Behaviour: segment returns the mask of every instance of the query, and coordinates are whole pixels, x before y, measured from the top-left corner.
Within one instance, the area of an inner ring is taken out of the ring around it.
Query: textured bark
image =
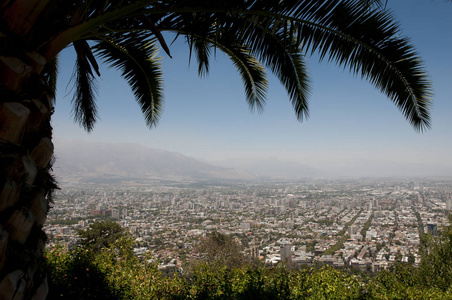
[[[3,133],[0,140],[0,184],[1,188],[0,195],[0,289],[1,299],[44,299],[48,289],[42,268],[44,243],[46,238],[42,230],[49,207],[50,194],[55,185],[50,173],[50,164],[53,153],[53,145],[51,141],[50,118],[51,106],[43,111],[41,106],[46,104],[36,98],[32,100],[23,100],[3,103],[2,116],[0,120],[0,132]]]
[[[2,126],[0,129],[0,139],[12,143],[17,144],[22,138],[26,122],[27,119],[30,113],[29,109],[19,103],[9,102],[11,103],[3,103],[0,107],[0,118]]]
[[[43,271],[43,253],[46,236],[42,230],[49,207],[51,191],[56,187],[50,172],[50,165],[53,153],[53,145],[51,141],[51,134],[50,117],[52,109],[45,93],[33,95],[28,92],[20,93],[26,89],[17,89],[19,85],[12,84],[2,91],[0,110],[0,278],[0,299],[44,299],[48,291],[46,277]],[[19,78],[24,85],[31,80]],[[0,69],[0,73],[9,66],[5,64]],[[12,94],[11,87],[16,91]],[[27,98],[21,98],[23,93]]]
[[[43,253],[46,237],[42,229],[49,207],[52,190],[57,187],[50,173],[53,150],[50,119],[53,109],[43,72],[47,62],[45,58],[33,48],[32,37],[34,24],[47,4],[49,0],[16,0],[0,2],[0,9],[2,20],[0,31],[6,42],[0,44],[0,299],[45,299],[48,292],[47,280],[43,268]]]

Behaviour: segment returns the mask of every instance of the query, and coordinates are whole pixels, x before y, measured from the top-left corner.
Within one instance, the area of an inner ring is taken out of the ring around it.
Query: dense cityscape
[[[447,217],[451,210],[452,200],[452,182],[448,180],[363,179],[359,180],[315,180],[292,183],[213,184],[152,186],[148,185],[65,185],[56,193],[52,209],[49,214],[45,230],[50,239],[49,248],[58,243],[71,247],[77,243],[77,229],[84,229],[96,221],[107,219],[113,220],[129,231],[135,239],[134,252],[139,255],[149,251],[160,263],[160,268],[178,269],[197,256],[194,250],[199,239],[207,233],[216,232],[232,236],[242,247],[245,255],[251,259],[260,260],[268,264],[276,264],[282,261],[297,266],[326,264],[341,268],[355,268],[364,271],[375,272],[387,268],[396,261],[417,265],[420,261],[419,248],[423,232],[434,234],[447,223]]]

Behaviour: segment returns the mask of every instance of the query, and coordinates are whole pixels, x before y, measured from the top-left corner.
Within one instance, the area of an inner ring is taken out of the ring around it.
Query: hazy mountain
[[[348,178],[371,177],[448,177],[452,176],[452,165],[445,163],[441,165],[421,162],[417,163],[411,163],[385,160],[359,159],[353,159],[345,160],[335,163],[316,165],[309,165],[292,161],[286,161],[276,158],[268,158],[264,159],[258,158],[242,158],[240,159],[228,159],[209,163],[218,166],[244,170],[261,178],[287,180],[314,178]]]
[[[284,161],[271,157],[269,158],[245,158],[229,159],[212,162],[211,163],[218,166],[244,170],[260,177],[284,179],[293,179],[310,178],[323,175],[325,174],[317,169],[308,165],[291,161]]]
[[[54,170],[59,180],[68,181],[112,182],[119,181],[123,182],[127,181],[144,182],[167,181],[186,182],[202,180],[253,180],[254,176],[246,172],[229,168],[214,166],[177,153],[161,150],[148,148],[135,144],[114,144],[110,143],[57,140],[55,144],[55,153],[56,159]]]
[[[407,178],[414,177],[424,178],[431,177],[448,177],[452,176],[452,166],[446,162],[443,164],[425,163],[421,162],[415,163],[401,162],[397,161],[381,160],[362,159],[355,161],[347,161],[342,165],[330,166],[329,171],[333,177],[409,177]]]
[[[148,148],[135,144],[114,144],[110,143],[55,140],[55,147],[56,162],[54,168],[57,177],[60,182],[137,182],[143,183],[160,182],[232,181],[265,180],[293,180],[317,177],[337,177],[341,178],[356,177],[382,177],[407,176],[411,177],[452,176],[451,165],[434,166],[427,164],[412,164],[397,162],[361,160],[343,161],[339,164],[332,164],[312,167],[306,164],[274,158],[253,158],[231,159],[212,162],[206,162],[191,158],[178,153]]]

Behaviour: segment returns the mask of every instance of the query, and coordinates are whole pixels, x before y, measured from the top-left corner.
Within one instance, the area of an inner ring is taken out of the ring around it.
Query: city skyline
[[[434,99],[432,110],[432,129],[420,134],[413,129],[392,102],[367,82],[326,61],[319,64],[316,56],[307,58],[312,81],[310,100],[310,118],[302,123],[297,121],[288,97],[281,84],[269,73],[269,88],[266,107],[262,114],[249,112],[240,78],[231,63],[219,51],[212,63],[210,74],[206,78],[198,79],[196,61],[188,62],[188,48],[180,39],[170,46],[172,59],[162,52],[163,60],[165,105],[161,120],[156,128],[149,130],[128,86],[115,70],[109,70],[102,66],[98,92],[99,121],[91,134],[86,133],[72,121],[70,103],[72,98],[70,80],[74,58],[74,49],[66,49],[60,57],[60,74],[53,125],[57,156],[60,140],[75,139],[116,143],[122,142],[140,144],[147,147],[164,149],[207,161],[218,161],[235,158],[264,158],[273,157],[280,160],[309,164],[315,167],[349,167],[352,173],[359,173],[366,170],[386,169],[397,162],[398,168],[410,165],[421,172],[424,167],[431,173],[452,167],[452,143],[449,132],[452,122],[448,115],[452,108],[449,89],[452,82],[452,61],[447,54],[452,42],[452,21],[449,16],[452,12],[452,4],[441,1],[411,1],[410,7],[391,0],[388,5],[400,23],[402,35],[409,37],[424,61],[426,70],[433,83]],[[403,172],[411,173],[409,167]],[[173,40],[168,36],[169,43]]]
[[[416,182],[405,180],[372,179],[368,180],[311,180],[289,183],[195,185],[190,187],[177,185],[127,184],[100,185],[87,183],[81,184],[70,183],[55,194],[55,200],[60,204],[50,212],[46,228],[49,238],[49,247],[53,248],[56,242],[70,246],[78,243],[77,233],[103,221],[114,221],[130,233],[135,239],[134,253],[138,255],[148,252],[160,261],[160,268],[184,268],[184,264],[199,258],[196,253],[201,240],[213,232],[234,238],[241,250],[237,253],[270,264],[277,264],[281,260],[299,267],[319,264],[327,264],[339,268],[348,268],[374,272],[386,269],[397,261],[419,266],[422,255],[419,247],[423,233],[433,234],[446,226],[452,203],[451,180],[427,180]]]

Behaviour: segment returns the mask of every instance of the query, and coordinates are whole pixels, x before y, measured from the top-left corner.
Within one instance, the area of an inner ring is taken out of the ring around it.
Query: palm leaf
[[[251,109],[257,108],[258,112],[262,110],[264,105],[267,86],[264,69],[255,57],[259,57],[283,83],[290,97],[299,120],[308,116],[307,98],[309,89],[307,71],[302,56],[293,44],[292,40],[286,31],[287,42],[282,42],[284,38],[270,31],[266,32],[260,27],[253,26],[255,22],[241,19],[231,23],[231,18],[218,17],[218,21],[215,17],[203,15],[201,19],[193,19],[193,15],[186,15],[187,19],[183,19],[185,15],[179,15],[174,19],[168,19],[158,24],[162,30],[170,30],[188,36],[192,46],[198,55],[199,69],[201,74],[208,69],[208,60],[210,52],[209,44],[217,47],[229,56],[241,75],[245,88],[247,99]],[[226,19],[230,21],[221,24],[220,20]]]
[[[90,47],[86,40],[79,40],[73,42],[73,45],[77,53],[78,58],[80,59],[81,63],[86,64],[86,69],[92,76],[92,69],[95,69],[94,70],[98,76],[100,76],[99,69],[98,65],[93,55]]]
[[[259,21],[253,20],[249,22],[246,20],[244,25],[239,22],[232,23],[229,28],[223,28],[223,37],[228,36],[228,40],[232,41],[237,38],[236,34],[241,31],[239,43],[246,45],[250,48],[250,54],[264,63],[280,81],[287,90],[298,119],[301,121],[309,116],[308,102],[309,90],[309,78],[307,69],[303,56],[295,45],[296,41],[293,35],[293,30],[288,29],[284,22],[275,22],[272,29],[259,25],[260,23],[268,25],[268,20],[263,19]],[[281,25],[281,28],[277,27]]]
[[[422,63],[408,40],[400,36],[399,28],[389,12],[371,9],[383,5],[382,1],[370,1],[357,0],[341,1],[319,0],[287,0],[285,1],[245,1],[241,4],[236,0],[226,7],[223,2],[211,2],[203,8],[202,17],[196,23],[200,29],[210,26],[211,30],[219,30],[211,26],[221,19],[220,31],[229,26],[235,26],[236,38],[242,38],[243,44],[264,54],[271,48],[258,50],[262,46],[267,47],[260,39],[270,33],[281,39],[283,50],[285,43],[294,44],[285,36],[289,31],[295,36],[289,38],[297,40],[302,47],[300,54],[318,52],[321,58],[333,61],[347,68],[366,79],[391,99],[415,129],[421,131],[430,126],[431,85],[423,70]],[[174,6],[173,14],[161,22],[179,28],[184,21],[184,12],[193,15],[200,11],[199,4],[191,6],[184,0],[183,7]],[[256,55],[271,64],[284,72],[280,61],[275,61]],[[284,63],[290,62],[290,58],[296,51],[290,49]],[[261,30],[261,37],[256,32],[256,28]],[[297,111],[299,118],[302,109]]]
[[[420,59],[407,39],[399,36],[399,28],[392,20],[391,15],[386,12],[378,11],[370,11],[366,8],[359,5],[341,4],[336,6],[326,18],[322,11],[322,16],[314,14],[313,19],[323,21],[323,27],[307,23],[300,24],[302,49],[310,53],[319,52],[321,60],[326,58],[350,69],[353,73],[361,75],[391,99],[402,112],[415,129],[420,131],[430,127],[430,121],[429,108],[431,104],[431,85],[426,76]]]
[[[59,30],[57,34],[52,31],[53,35],[50,42],[46,40],[43,51],[45,58],[52,58],[63,49],[75,40],[79,40],[84,39],[88,40],[98,38],[97,30],[110,22],[115,22],[135,17],[146,15],[144,8],[153,6],[151,4],[159,4],[159,0],[138,0],[128,1],[116,0],[96,1],[92,0],[86,2],[84,6],[72,1],[64,6],[74,13],[70,15],[66,14],[63,15],[73,16],[76,13],[75,21],[71,22],[72,18],[63,26]],[[60,19],[58,7],[59,2],[55,1],[51,6],[55,11],[50,17]],[[64,12],[69,11],[65,8]]]
[[[262,65],[254,56],[250,55],[250,50],[242,46],[232,46],[227,43],[222,43],[221,39],[211,42],[231,58],[231,60],[241,76],[244,86],[247,101],[251,110],[257,109],[258,112],[262,112],[265,105],[266,92],[268,86],[264,67]]]
[[[307,73],[303,54],[319,53],[321,60],[325,59],[335,62],[367,80],[390,98],[401,111],[414,128],[420,131],[430,127],[431,84],[426,76],[419,57],[407,39],[400,35],[399,28],[390,13],[381,9],[385,1],[377,0],[345,0],[341,1],[321,0],[287,0],[283,1],[233,0],[204,1],[200,0],[132,1],[122,5],[119,1],[105,7],[105,3],[97,4],[89,0],[88,19],[81,24],[69,28],[50,43],[48,54],[64,45],[69,37],[86,38],[97,38],[101,36],[108,36],[115,31],[124,33],[147,29],[141,21],[144,16],[151,19],[159,31],[171,30],[185,34],[190,42],[190,51],[195,47],[193,36],[216,40],[221,39],[221,35],[234,28],[235,45],[239,45],[251,50],[251,55],[261,60],[277,75],[288,91],[299,119],[307,116],[307,96],[308,86]],[[201,72],[205,72],[207,65],[206,45],[198,44],[198,59],[201,58]],[[301,47],[297,51],[296,44]]]
[[[155,25],[149,18],[144,17],[143,20],[142,18],[144,24],[147,24],[147,26],[145,25],[148,29],[148,30],[152,32],[152,33],[158,40],[162,48],[167,54],[170,58],[172,58],[169,48],[163,36],[160,31]]]
[[[295,46],[295,40],[291,37],[287,37],[287,31],[277,32],[268,31],[262,32],[256,29],[253,35],[263,36],[258,42],[250,41],[252,49],[252,53],[261,59],[271,70],[275,76],[277,76],[286,89],[288,93],[295,111],[297,119],[301,121],[309,116],[308,99],[310,86],[309,85],[309,77],[306,64],[303,56]]]
[[[55,99],[56,93],[56,88],[58,73],[58,56],[56,57],[46,64],[43,70],[42,75],[46,83],[47,93],[50,98],[54,103]]]
[[[195,36],[193,38],[193,49],[195,52],[197,58],[198,64],[198,73],[200,77],[206,76],[209,71],[209,61],[211,53],[211,43],[208,43],[206,39],[201,37],[202,38]]]
[[[89,132],[93,130],[97,115],[97,109],[94,98],[95,98],[96,83],[90,68],[89,64],[86,63],[86,58],[83,56],[77,56],[75,70],[75,84],[75,93],[72,101],[73,107],[73,113],[74,121],[78,123],[82,126]]]
[[[148,39],[145,35],[137,33],[119,35],[111,35],[98,42],[93,48],[96,55],[97,55],[112,67],[120,71],[131,87],[136,99],[140,106],[146,122],[149,127],[155,126],[159,120],[162,109],[163,96],[162,93],[162,74],[159,57],[157,57],[158,51],[155,39]]]

